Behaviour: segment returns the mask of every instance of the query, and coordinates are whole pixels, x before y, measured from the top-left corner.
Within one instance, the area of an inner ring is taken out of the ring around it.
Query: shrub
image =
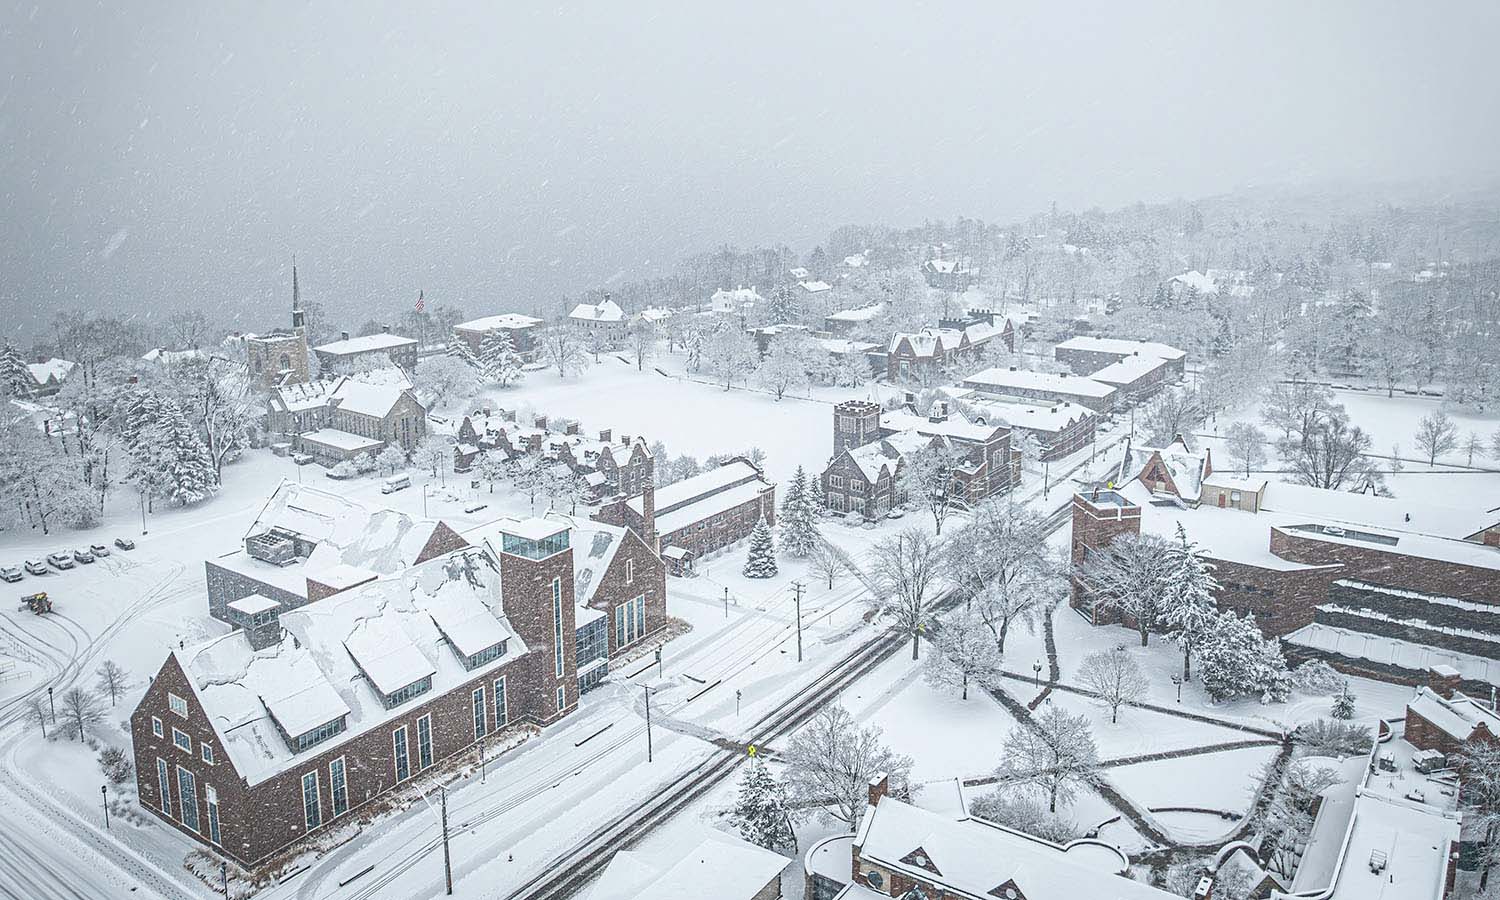
[[[1293,685],[1299,690],[1310,693],[1330,695],[1340,691],[1345,683],[1345,678],[1326,662],[1319,660],[1311,660],[1295,668],[1292,673]]]
[[[99,763],[101,769],[112,784],[123,784],[131,780],[134,774],[133,763],[127,754],[119,748],[111,746],[104,748],[99,754]]]
[[[1366,728],[1353,722],[1328,719],[1321,719],[1299,726],[1293,733],[1294,740],[1313,755],[1344,757],[1367,754],[1373,745],[1373,734]]]

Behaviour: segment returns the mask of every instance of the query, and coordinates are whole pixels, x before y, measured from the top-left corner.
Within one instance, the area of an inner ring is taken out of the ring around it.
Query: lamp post
[[[481,762],[482,767],[481,774],[481,782],[485,783],[487,775],[487,761],[485,743],[485,738],[480,738]]]
[[[107,785],[101,785],[101,793],[105,824],[107,831],[110,827],[109,820],[109,814],[107,798]]]
[[[424,518],[428,516],[427,507],[427,498],[429,485],[424,483],[422,496],[423,500],[423,512]]]
[[[1036,686],[1039,687],[1039,681],[1040,671],[1042,670],[1043,666],[1040,660],[1036,660],[1032,666],[1034,673],[1034,681]]]
[[[1176,702],[1180,703],[1181,699],[1181,692],[1183,680],[1182,676],[1174,673],[1171,677],[1172,682],[1176,687]]]
[[[49,706],[52,720],[55,725],[55,718],[56,720],[55,709],[55,705],[53,695],[53,687],[49,685],[48,692]]]
[[[642,685],[644,693],[646,720],[646,728],[648,748],[648,763],[653,762],[652,736],[651,731],[650,694],[650,689],[648,685]]]
[[[737,688],[735,692],[736,710],[736,717],[738,718],[740,714],[740,706],[742,695],[742,691]]]

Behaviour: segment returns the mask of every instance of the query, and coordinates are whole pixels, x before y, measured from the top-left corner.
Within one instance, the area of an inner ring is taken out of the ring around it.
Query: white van
[[[382,484],[381,491],[385,495],[411,487],[410,475],[404,473],[387,478]]]

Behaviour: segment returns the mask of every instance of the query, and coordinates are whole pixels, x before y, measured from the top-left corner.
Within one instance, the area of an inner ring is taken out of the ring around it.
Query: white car
[[[24,576],[22,570],[13,566],[4,566],[0,568],[0,580],[12,583],[21,581]]]
[[[96,557],[106,557],[111,555],[111,551],[107,545],[103,544],[92,544],[89,549],[92,554]]]
[[[24,567],[27,573],[34,575],[45,575],[48,571],[47,563],[43,560],[33,559],[29,559],[24,562]]]
[[[47,562],[58,569],[69,569],[74,567],[75,563],[72,555],[65,551],[50,554],[47,558]]]

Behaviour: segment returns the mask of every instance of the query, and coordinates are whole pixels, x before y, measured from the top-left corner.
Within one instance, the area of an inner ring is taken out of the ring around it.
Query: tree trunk
[[[1053,785],[1050,792],[1050,797],[1049,812],[1056,813],[1057,789],[1056,785]]]
[[[1117,724],[1118,708],[1120,707],[1116,704],[1117,705],[1112,705],[1112,724]]]
[[[917,629],[913,629],[912,634],[912,660],[917,660],[919,657],[918,646],[919,648],[919,632]]]
[[[1141,646],[1144,647],[1149,646],[1149,630],[1146,626],[1142,625],[1139,630],[1141,641]]]
[[[961,700],[967,700],[968,677],[966,673],[962,677],[962,683]]]
[[[1185,683],[1190,680],[1190,665],[1191,645],[1185,643],[1183,655],[1183,682]]]
[[[997,647],[998,652],[1003,656],[1009,625],[1009,619],[1003,620],[998,634]]]

